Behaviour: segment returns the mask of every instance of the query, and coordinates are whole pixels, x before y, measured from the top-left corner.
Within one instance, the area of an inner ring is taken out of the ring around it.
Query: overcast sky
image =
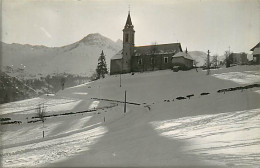
[[[136,45],[148,45],[157,42],[158,44],[180,42],[184,49],[205,51],[210,50],[212,54],[217,53],[221,55],[230,47],[233,52],[247,52],[260,41],[260,0],[2,0],[2,41],[8,43],[15,43],[52,46],[61,46],[70,44],[79,40],[91,33],[99,33],[115,41],[122,38],[122,30],[127,17],[129,5],[130,4],[131,16],[135,31],[135,40]]]

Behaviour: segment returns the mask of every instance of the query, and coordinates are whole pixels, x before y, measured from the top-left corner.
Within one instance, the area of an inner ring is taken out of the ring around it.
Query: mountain
[[[204,65],[206,62],[207,54],[205,52],[199,51],[190,51],[188,52],[193,59],[197,62],[197,66],[199,67]]]
[[[202,51],[189,51],[190,56],[197,62],[197,66],[200,67],[206,64],[207,55],[208,54]],[[224,55],[216,57],[218,58],[218,61],[224,61],[225,57]],[[210,60],[212,60],[213,56],[210,56]]]
[[[26,44],[24,45],[15,43],[11,44],[2,43],[2,47],[3,65],[4,67],[8,66],[14,69],[22,69],[27,74],[41,74],[45,75],[55,73],[64,73],[64,72],[73,74],[90,75],[94,72],[97,65],[98,58],[103,50],[106,56],[107,64],[109,68],[110,64],[110,58],[122,48],[122,44],[119,40],[115,42],[108,38],[101,35],[101,34],[96,33],[94,34],[90,34],[85,37],[77,42],[72,44],[60,47],[47,47],[42,45],[38,46]]]

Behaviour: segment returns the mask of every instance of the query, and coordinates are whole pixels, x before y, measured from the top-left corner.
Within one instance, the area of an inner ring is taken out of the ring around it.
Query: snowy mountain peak
[[[24,44],[8,44],[2,43],[3,66],[14,66],[14,70],[15,69],[21,68],[21,64],[26,66],[25,71],[31,74],[51,74],[55,72],[63,72],[75,74],[83,74],[83,73],[88,75],[92,73],[93,69],[95,69],[97,64],[97,58],[103,49],[107,59],[108,66],[109,68],[110,58],[122,48],[122,44],[120,45],[108,38],[103,36],[98,33],[94,33],[88,35],[82,39],[72,44],[60,47],[51,47],[39,46]]]
[[[85,37],[81,40],[80,39],[79,43],[83,43],[91,45],[101,44],[105,45],[103,44],[113,43],[113,41],[109,39],[106,37],[105,37],[98,33],[92,33],[94,34],[90,34]]]

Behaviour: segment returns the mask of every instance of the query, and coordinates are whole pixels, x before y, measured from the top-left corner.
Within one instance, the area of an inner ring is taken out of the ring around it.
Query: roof
[[[133,28],[133,25],[131,20],[130,11],[128,14],[127,20],[125,26],[125,28]]]
[[[260,41],[256,46],[251,49],[250,51],[254,51],[255,48],[260,48]]]
[[[122,59],[123,56],[122,51],[121,49],[120,51],[111,58],[111,60],[120,59]]]
[[[183,52],[179,52],[173,56],[173,58],[182,57],[187,58],[185,59],[193,60],[193,59],[190,55],[189,53]]]
[[[156,54],[167,54],[172,53],[174,54],[180,51],[182,51],[181,44],[179,43],[171,43],[169,44],[164,44],[154,45],[140,46],[136,46],[134,50],[135,54],[135,56],[144,55],[144,54],[146,55],[150,55],[154,50]]]
[[[230,57],[244,57],[242,56],[246,57],[248,56],[244,53],[232,53],[231,52]]]
[[[260,46],[259,48],[255,48],[253,52],[253,55],[259,55],[260,53]]]

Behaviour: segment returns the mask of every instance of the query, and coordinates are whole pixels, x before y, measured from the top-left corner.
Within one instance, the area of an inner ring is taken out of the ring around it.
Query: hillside
[[[120,75],[111,76],[92,82],[65,89],[52,96],[44,96],[32,99],[0,105],[2,113],[1,118],[11,118],[11,121],[21,121],[21,124],[3,125],[3,142],[0,147],[3,151],[3,165],[11,167],[25,166],[68,167],[120,167],[124,166],[139,167],[250,167],[259,166],[260,159],[259,132],[260,115],[259,94],[259,87],[250,88],[242,90],[232,90],[222,93],[216,92],[221,89],[240,87],[260,82],[259,66],[238,66],[234,67],[212,70],[210,75],[206,75],[206,71],[200,70],[196,72],[195,70],[174,72],[169,70],[121,75],[122,87],[119,87]],[[40,104],[44,104],[47,115],[45,122],[38,122],[33,118],[36,114],[35,109]],[[127,94],[126,114],[124,111],[124,97],[125,90]],[[42,139],[42,130],[46,132]],[[176,99],[182,96],[186,99]],[[186,95],[193,95],[189,99]]]
[[[207,53],[206,53],[202,51],[189,51],[189,53],[193,59],[197,62],[197,66],[200,67],[204,65],[205,65],[207,57]],[[224,61],[225,57],[226,56],[218,56],[218,61]],[[211,61],[213,57],[213,56],[211,54],[210,59]]]
[[[121,49],[122,45],[119,40],[115,42],[97,33],[94,34],[90,34],[85,37],[79,41],[69,45],[61,47],[53,47],[39,46],[15,44],[8,44],[2,43],[3,66],[9,66],[15,69],[24,69],[26,74],[42,74],[63,73],[63,72],[72,74],[85,75],[83,76],[90,75],[95,70],[97,63],[98,58],[102,50],[103,50],[106,56],[108,67],[110,63],[110,58],[117,52]]]
[[[0,73],[0,104],[5,103],[12,101],[15,101],[25,99],[39,95],[36,90],[35,90],[18,79],[13,77],[11,77],[4,73]]]

